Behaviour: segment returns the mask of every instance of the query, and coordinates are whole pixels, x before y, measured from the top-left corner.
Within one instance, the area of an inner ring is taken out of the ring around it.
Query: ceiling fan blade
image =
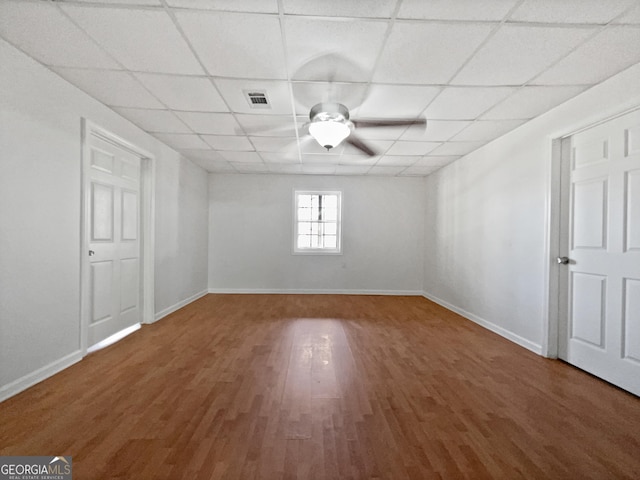
[[[334,53],[327,53],[310,59],[296,68],[292,76],[292,80],[301,81],[328,82],[328,83],[339,82],[367,82],[370,76],[369,70],[360,67],[359,63],[340,54]],[[337,101],[336,98],[331,101]]]
[[[308,134],[303,134],[305,135],[300,135],[298,145],[300,152],[304,154],[305,153],[310,153],[308,152],[307,152],[307,148],[313,145],[314,145],[315,140],[312,136]]]
[[[313,138],[309,135],[302,133],[297,140],[295,140],[289,144],[285,150],[285,161],[296,161],[296,163],[300,161],[304,148],[309,142],[313,141]]]
[[[348,143],[352,145],[360,150],[369,156],[375,156],[376,152],[359,138],[359,137],[352,132],[345,140]]]
[[[295,81],[293,85],[293,92],[296,109],[305,110],[318,103],[341,103],[353,109],[363,103],[367,90],[366,83],[371,73],[359,67],[358,63],[339,54],[329,53],[312,58],[297,68],[291,78]]]
[[[258,126],[252,127],[241,127],[235,128],[235,133],[238,135],[263,136],[284,136],[295,135],[295,130],[292,125],[282,125],[275,127],[262,127]]]
[[[369,119],[351,120],[354,126],[363,128],[378,127],[395,127],[415,125],[426,125],[426,118],[416,118],[414,119]]]
[[[299,154],[304,153],[304,147],[315,140],[310,135],[300,134],[299,139],[295,139],[275,149],[266,151],[261,151],[260,154],[265,162],[270,163],[284,163],[288,164],[293,163],[299,163],[301,159]]]

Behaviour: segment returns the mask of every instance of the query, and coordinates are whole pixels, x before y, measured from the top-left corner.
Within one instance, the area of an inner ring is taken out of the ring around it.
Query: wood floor
[[[90,355],[73,367],[0,404],[0,455],[73,455],[74,479],[358,479],[595,479],[640,478],[640,400],[564,363],[544,359],[420,297],[397,297],[304,295],[209,295],[157,323],[143,328],[115,345]]]

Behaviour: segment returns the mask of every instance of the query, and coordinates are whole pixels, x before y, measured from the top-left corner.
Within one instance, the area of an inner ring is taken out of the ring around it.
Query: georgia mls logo
[[[5,457],[0,457],[0,480],[72,480],[72,456],[7,456]]]
[[[60,463],[62,464],[55,467],[49,469],[49,473],[60,473],[58,472],[54,472],[51,470],[58,470],[62,466],[65,471],[65,473],[70,473],[71,471],[71,467],[69,463],[65,457],[55,456],[49,463],[49,465],[52,465],[58,462],[62,462]]]

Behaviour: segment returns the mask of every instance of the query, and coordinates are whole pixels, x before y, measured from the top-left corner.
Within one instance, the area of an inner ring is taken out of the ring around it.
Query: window
[[[337,254],[341,253],[341,191],[295,191],[294,253],[332,253]]]

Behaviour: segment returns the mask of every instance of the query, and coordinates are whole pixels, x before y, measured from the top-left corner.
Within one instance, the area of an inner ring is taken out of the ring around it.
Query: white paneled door
[[[103,138],[90,134],[86,151],[88,157],[85,199],[86,219],[88,226],[88,248],[85,253],[89,262],[87,302],[88,330],[88,347],[93,345],[116,333],[141,322],[141,242],[140,212],[141,158]]]
[[[559,357],[634,394],[640,395],[640,111],[635,111],[583,131],[565,140],[563,151],[563,171],[569,178],[564,217],[568,226],[562,237],[564,245],[559,262],[569,262],[562,265],[565,290],[561,296],[559,342]]]

